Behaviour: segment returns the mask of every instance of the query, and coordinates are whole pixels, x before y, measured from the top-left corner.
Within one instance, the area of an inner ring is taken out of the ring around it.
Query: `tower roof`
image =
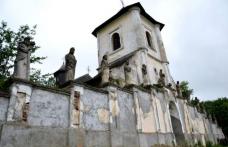
[[[110,18],[96,28],[94,30],[92,33],[96,38],[98,31],[99,31],[103,28],[109,24],[113,21],[120,17],[121,16],[125,13],[130,9],[133,7],[137,7],[140,8],[140,14],[144,16],[146,18],[151,22],[154,24],[159,24],[160,28],[161,31],[164,26],[165,25],[159,22],[154,19],[147,13],[139,2],[136,3],[135,3],[131,5],[129,5],[121,9],[120,11]]]

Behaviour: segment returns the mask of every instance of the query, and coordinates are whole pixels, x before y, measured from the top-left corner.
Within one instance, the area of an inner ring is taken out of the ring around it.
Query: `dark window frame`
[[[153,49],[152,43],[153,44],[151,35],[147,30],[146,33],[146,38],[148,46]]]
[[[114,51],[120,48],[121,48],[121,43],[120,36],[118,32],[114,32],[116,33],[113,33],[111,38],[112,42],[112,47]]]

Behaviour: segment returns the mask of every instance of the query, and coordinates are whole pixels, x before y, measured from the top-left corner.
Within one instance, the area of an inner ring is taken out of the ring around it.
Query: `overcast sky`
[[[212,99],[220,97],[228,96],[228,4],[228,0],[141,0],[140,2],[147,12],[155,19],[165,24],[165,26],[162,31],[162,35],[168,58],[170,65],[170,70],[174,80],[186,80],[190,82],[190,86],[194,89],[194,96],[198,96],[201,100]],[[122,6],[120,0],[29,0],[0,0],[0,20],[7,21],[9,26],[15,30],[21,25],[27,24],[31,26],[37,24],[37,34],[35,38],[36,43],[42,48],[36,54],[48,57],[42,65],[35,65],[35,67],[41,69],[43,73],[53,73],[61,66],[65,55],[73,45],[76,49],[76,57],[78,61],[76,71],[76,77],[86,74],[88,66],[91,70],[90,74],[95,76],[97,65],[97,47],[96,38],[91,33],[95,28],[120,10]],[[126,6],[139,1],[133,0],[124,0]]]

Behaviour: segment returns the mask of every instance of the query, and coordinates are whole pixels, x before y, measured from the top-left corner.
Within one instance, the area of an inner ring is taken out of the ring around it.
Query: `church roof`
[[[65,71],[65,64],[63,63],[61,67],[54,73],[54,76],[57,76],[57,74]]]
[[[133,53],[130,53],[114,61],[109,64],[109,65],[111,68],[119,66],[123,64],[132,57],[135,53],[136,52],[131,52]]]
[[[88,74],[86,74],[74,80],[76,83],[85,83],[93,78]]]
[[[123,8],[117,13],[113,16],[107,20],[99,26],[97,28],[96,27],[92,33],[95,37],[97,36],[97,32],[99,31],[106,26],[116,19],[118,18],[125,13],[130,9],[133,7],[137,7],[140,8],[141,12],[140,10],[140,14],[144,16],[146,18],[151,22],[155,24],[159,24],[160,25],[160,29],[161,31],[164,26],[165,25],[159,22],[154,19],[147,13],[139,2],[136,3],[135,3],[131,5],[127,6]]]

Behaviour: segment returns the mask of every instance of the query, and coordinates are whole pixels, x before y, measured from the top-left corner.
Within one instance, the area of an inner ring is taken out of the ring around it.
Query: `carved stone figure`
[[[127,61],[124,66],[125,79],[126,85],[130,85],[133,84],[132,81],[132,70],[130,66],[129,65],[129,61]]]
[[[109,82],[109,75],[110,73],[108,63],[108,56],[106,55],[104,55],[102,60],[101,63],[101,67],[100,71],[101,69],[101,74],[102,82],[101,83],[102,85]]]
[[[109,82],[114,83],[112,84],[116,84],[112,73],[112,70],[110,68],[109,73]]]
[[[149,81],[147,72],[147,68],[145,64],[143,64],[142,67],[143,83],[143,86],[145,86],[149,85]]]
[[[177,81],[176,86],[177,97],[182,97],[182,95],[180,87],[179,81]]]
[[[29,80],[30,68],[30,56],[31,52],[30,51],[35,44],[35,42],[29,41],[32,39],[29,37],[25,37],[23,41],[18,43],[16,59],[15,58],[14,71],[13,77],[21,79]]]
[[[163,87],[165,86],[165,75],[162,71],[162,69],[160,69],[159,73],[159,77],[158,84]]]
[[[75,72],[76,65],[77,61],[74,55],[75,50],[76,49],[72,47],[70,50],[70,51],[65,57],[65,70],[66,82],[69,81],[70,81],[74,80]]]

